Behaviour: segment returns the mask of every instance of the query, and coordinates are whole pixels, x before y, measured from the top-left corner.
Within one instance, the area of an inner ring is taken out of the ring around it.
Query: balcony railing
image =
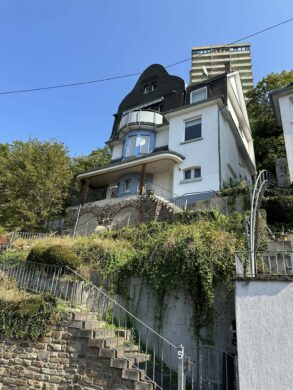
[[[152,111],[140,110],[138,111],[134,111],[126,113],[122,118],[119,125],[119,130],[120,130],[125,127],[133,124],[137,124],[139,125],[144,124],[153,125],[153,126],[162,124],[163,122],[163,115],[155,111]]]

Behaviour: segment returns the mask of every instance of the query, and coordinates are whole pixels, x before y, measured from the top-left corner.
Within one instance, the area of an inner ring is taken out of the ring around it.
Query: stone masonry
[[[35,389],[50,390],[153,390],[153,384],[145,380],[143,372],[133,367],[130,359],[125,359],[121,353],[121,348],[107,347],[106,340],[93,338],[93,331],[87,326],[82,313],[77,313],[69,320],[63,320],[51,328],[45,336],[34,342],[30,341],[17,341],[0,336],[0,390],[8,390],[12,389],[23,390]]]
[[[145,195],[141,196],[133,196],[128,198],[114,199],[107,200],[107,203],[98,202],[88,203],[82,206],[79,217],[79,222],[77,228],[77,234],[88,234],[98,230],[97,228],[102,226],[111,229],[119,228],[125,226],[134,226],[143,223],[148,223],[152,221],[170,221],[175,212],[181,211],[170,203],[154,195]],[[66,230],[72,230],[76,222],[78,207],[71,207],[66,210],[65,227]]]

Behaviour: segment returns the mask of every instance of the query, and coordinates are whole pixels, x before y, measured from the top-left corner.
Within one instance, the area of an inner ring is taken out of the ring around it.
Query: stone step
[[[79,312],[76,311],[72,312],[72,320],[83,321],[93,321],[97,320],[97,316],[96,313],[88,312],[90,313],[83,312]]]
[[[138,382],[136,386],[136,390],[155,390],[155,386],[154,383],[147,381],[143,382]]]
[[[138,351],[122,351],[118,349],[118,353],[117,357],[123,357],[133,364],[137,365],[138,364],[148,362],[152,360],[152,358],[150,354],[142,353]]]
[[[144,377],[144,373],[136,369],[123,369],[122,372],[122,378],[134,381],[143,381],[145,376]]]
[[[102,320],[100,320],[94,319],[96,320],[92,320],[82,321],[83,328],[86,329],[102,329],[107,327],[107,322]]]
[[[95,338],[104,337],[122,337],[126,340],[127,340],[131,339],[131,332],[130,330],[115,328],[93,328],[93,329],[95,333]]]
[[[138,349],[139,349],[137,345],[132,345],[134,346],[130,347],[127,345],[127,341],[122,337],[110,337],[106,338],[100,338],[90,339],[88,343],[88,346],[92,348],[120,348],[120,346],[123,350],[127,350],[131,347],[133,351],[138,351]]]

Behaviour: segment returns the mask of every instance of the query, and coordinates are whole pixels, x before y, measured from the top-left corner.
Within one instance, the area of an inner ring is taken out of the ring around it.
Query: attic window
[[[145,84],[144,87],[144,94],[147,94],[151,92],[151,84]]]
[[[158,83],[154,81],[155,82],[148,83],[144,85],[144,94],[147,94],[156,90],[158,86]]]
[[[207,99],[207,87],[202,87],[204,88],[201,88],[191,92],[190,100],[192,104],[193,103],[194,103]]]

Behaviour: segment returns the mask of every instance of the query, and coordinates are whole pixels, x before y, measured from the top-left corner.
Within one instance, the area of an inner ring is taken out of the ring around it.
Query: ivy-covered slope
[[[112,291],[128,294],[128,277],[133,276],[143,277],[156,292],[161,300],[168,291],[181,287],[192,298],[195,318],[199,326],[204,324],[208,318],[214,301],[215,288],[219,282],[224,283],[229,289],[232,285],[231,280],[234,273],[234,260],[235,252],[245,252],[245,244],[243,214],[235,214],[229,218],[217,211],[195,211],[178,215],[177,221],[170,223],[153,223],[133,228],[127,228],[105,233],[99,236],[81,237],[76,239],[68,238],[57,238],[31,242],[33,248],[29,254],[28,243],[22,243],[22,248],[16,247],[4,255],[2,259],[23,258],[23,248],[29,260],[58,264],[68,264],[73,259],[71,266],[75,268],[86,277],[90,278],[94,270],[99,276],[102,284]]]

